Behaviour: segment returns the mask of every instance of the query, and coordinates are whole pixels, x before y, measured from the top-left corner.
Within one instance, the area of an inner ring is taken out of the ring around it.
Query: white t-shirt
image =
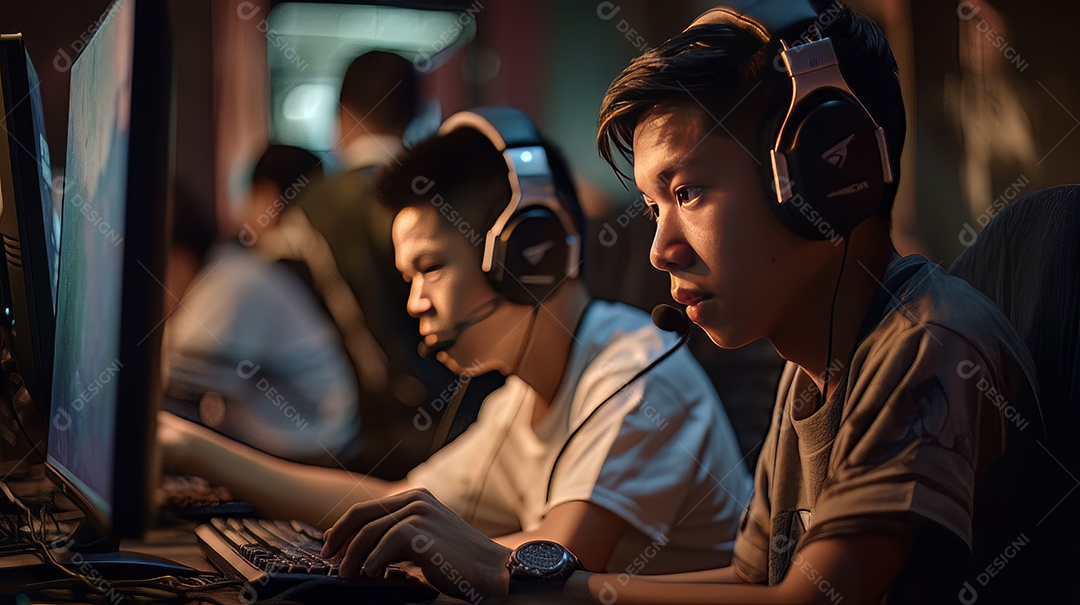
[[[205,392],[217,392],[225,399],[224,416],[214,423],[215,429],[272,454],[303,461],[332,463],[326,451],[338,454],[356,440],[360,425],[357,410],[358,391],[355,374],[335,328],[315,298],[298,277],[254,251],[228,244],[215,247],[182,303],[169,318],[163,360],[169,389],[199,395]]]
[[[739,517],[750,497],[751,481],[730,423],[707,375],[684,347],[609,400],[574,438],[557,464],[550,501],[545,498],[554,460],[573,430],[600,404],[640,370],[676,344],[677,336],[657,329],[644,312],[621,303],[594,301],[583,316],[561,386],[549,411],[537,427],[531,426],[532,411],[537,393],[515,376],[486,399],[475,425],[408,475],[409,483],[424,487],[486,534],[494,536],[535,529],[549,510],[569,501],[590,501],[619,515],[629,524],[610,557],[606,571],[657,574],[720,567],[729,563]]]

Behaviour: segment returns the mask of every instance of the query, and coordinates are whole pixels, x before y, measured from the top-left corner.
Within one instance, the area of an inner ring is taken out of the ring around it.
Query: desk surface
[[[121,550],[149,555],[176,562],[206,573],[219,574],[202,553],[194,532],[196,524],[192,522],[152,529],[141,540],[126,540],[121,543]],[[59,576],[48,568],[40,566],[26,567],[34,562],[35,557],[30,555],[18,555],[27,561],[19,562],[9,555],[0,562],[0,573],[3,577],[0,594],[10,594],[26,588],[30,582],[54,579]],[[214,602],[226,605],[251,605],[259,602],[258,588],[245,585],[232,586],[204,593],[213,600],[201,601],[195,599],[190,602]],[[27,494],[37,494],[43,489],[39,483],[45,479],[41,473],[30,473],[21,481],[3,480],[4,485],[9,486],[21,500]],[[74,593],[67,595],[62,592],[49,592],[49,601],[35,597],[34,602],[76,603],[85,602],[86,597],[79,597]],[[99,575],[104,569],[98,570],[91,565],[78,571],[104,591],[108,591],[106,580],[102,580]],[[449,605],[467,603],[450,597],[441,597],[433,603]],[[119,596],[111,592],[113,599],[107,594],[105,599],[97,602],[112,603]],[[333,602],[322,598],[319,603]],[[52,528],[52,524],[46,523],[45,527]],[[63,530],[69,533],[74,527]],[[355,603],[354,597],[348,600]],[[59,499],[52,504],[58,505]]]
[[[194,524],[154,529],[141,540],[122,542],[123,549],[164,558],[184,564],[201,571],[216,573],[217,571],[204,556],[197,543],[194,533]],[[224,603],[249,605],[260,602],[257,598],[257,587],[242,586],[211,592],[212,597]],[[444,596],[440,596],[432,605],[471,605],[464,601]]]
[[[217,573],[217,571],[202,554],[194,534],[194,524],[154,529],[141,540],[132,540],[121,542],[122,550],[155,556],[177,562],[207,573]],[[200,593],[209,599],[192,598],[191,603],[217,603],[223,605],[256,605],[261,602],[257,587],[244,584],[230,586]],[[86,597],[60,591],[49,592],[47,598],[35,597],[33,603],[87,603]],[[463,605],[467,602],[443,596],[432,602],[436,605]],[[115,593],[108,593],[108,584],[103,579],[95,583],[107,592],[105,599],[96,602],[103,603],[111,603],[110,594],[114,597],[119,598]],[[323,604],[334,602],[325,598],[297,601]],[[294,601],[274,601],[275,605],[282,605]],[[347,601],[351,603],[363,602],[357,601],[354,595]],[[5,570],[9,573],[16,570]]]

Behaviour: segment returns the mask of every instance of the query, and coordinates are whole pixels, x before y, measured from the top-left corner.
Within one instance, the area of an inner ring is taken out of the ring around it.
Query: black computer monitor
[[[160,353],[164,273],[169,229],[169,184],[171,176],[171,114],[172,92],[170,46],[164,1],[118,0],[112,4],[72,66],[58,292],[47,469],[52,477],[109,540],[141,535],[152,518],[152,495],[159,470],[154,454],[155,422],[160,396]]]
[[[0,267],[2,317],[6,343],[14,358],[14,370],[20,377],[9,376],[9,384],[25,386],[42,419],[49,412],[53,355],[59,220],[58,210],[53,201],[50,159],[45,133],[39,79],[25,48],[21,34],[0,34],[0,205],[0,235],[3,245]]]

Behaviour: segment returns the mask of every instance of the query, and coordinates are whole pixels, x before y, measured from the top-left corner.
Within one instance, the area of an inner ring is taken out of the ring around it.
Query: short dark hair
[[[373,124],[372,131],[385,129],[402,132],[417,113],[419,103],[419,77],[411,62],[396,54],[380,51],[371,51],[355,58],[345,72],[340,92],[339,101],[344,110],[353,112],[355,118]]]
[[[768,166],[767,148],[770,143],[762,133],[774,131],[773,124],[786,110],[791,98],[790,78],[774,64],[781,50],[778,39],[767,43],[750,30],[726,24],[709,24],[692,27],[635,59],[611,84],[601,104],[597,142],[600,155],[621,177],[630,178],[619,166],[619,158],[632,162],[633,133],[644,114],[659,103],[687,101],[704,106],[714,117],[731,113],[732,135],[752,137],[754,144],[748,146],[762,164]],[[882,30],[875,24],[844,7],[839,11],[831,11],[820,32],[833,40],[841,70],[850,87],[886,133],[894,181],[886,185],[879,216],[889,218],[900,175],[900,159],[906,132],[906,121],[895,59]]]
[[[323,169],[319,158],[307,150],[293,146],[277,144],[270,144],[256,163],[251,178],[251,185],[255,186],[260,182],[269,182],[275,185],[279,192],[284,192],[291,187],[297,186],[305,177],[310,180],[315,180],[323,176]]]
[[[486,136],[473,128],[459,128],[447,133],[429,138],[419,143],[400,158],[400,163],[383,169],[376,184],[378,197],[387,208],[396,213],[406,208],[431,204],[436,195],[479,233],[485,233],[492,227],[509,202],[512,193],[509,181],[509,169],[503,156]],[[552,143],[543,141],[557,197],[564,210],[569,214],[579,235],[584,236],[585,218],[565,157]]]

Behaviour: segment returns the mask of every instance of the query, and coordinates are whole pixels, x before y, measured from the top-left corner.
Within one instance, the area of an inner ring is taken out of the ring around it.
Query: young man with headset
[[[734,348],[767,337],[788,362],[755,477],[754,495],[740,525],[731,566],[683,574],[655,575],[650,571],[589,575],[559,549],[514,554],[508,563],[511,579],[523,576],[518,554],[530,561],[532,582],[511,582],[511,595],[554,603],[580,598],[600,603],[754,603],[989,602],[1035,588],[1023,556],[999,570],[1000,554],[1041,516],[1007,491],[1033,489],[1033,472],[1016,463],[1037,436],[1040,417],[1032,399],[1024,398],[1034,375],[1022,341],[989,300],[919,257],[898,257],[889,237],[889,218],[898,180],[905,125],[894,59],[880,30],[845,9],[824,19],[805,2],[755,2],[744,13],[727,7],[710,10],[679,35],[635,60],[612,84],[600,111],[600,151],[618,171],[617,154],[633,162],[634,178],[658,221],[651,262],[672,275],[672,295],[719,346]],[[494,555],[470,557],[470,550],[453,549],[445,562],[502,578]],[[1002,395],[1032,421],[1026,431],[1008,423],[991,393]],[[489,597],[501,595],[498,583],[486,585]],[[360,533],[361,553],[374,540]]]
[[[733,348],[767,337],[787,363],[756,472],[754,494],[737,536],[732,566],[706,572],[651,578],[575,574],[563,590],[604,603],[800,603],[957,602],[988,602],[1036,579],[1007,566],[988,588],[976,577],[1037,517],[1007,491],[1029,487],[1014,461],[1027,453],[1040,421],[1033,398],[1024,397],[1033,376],[1024,344],[991,301],[919,256],[899,257],[890,240],[890,213],[898,179],[905,126],[895,61],[880,29],[845,9],[820,14],[807,2],[758,1],[708,10],[679,35],[634,60],[613,82],[602,104],[598,139],[601,153],[618,172],[620,156],[633,163],[633,178],[657,220],[651,263],[670,273],[673,296],[720,347]],[[1033,426],[1018,431],[988,393],[990,389],[1025,409]]]
[[[509,108],[486,108],[454,114],[442,126],[439,135],[417,145],[380,177],[380,196],[396,214],[392,232],[397,266],[411,287],[407,310],[420,320],[421,350],[463,376],[497,370],[508,376],[507,384],[486,398],[476,423],[397,484],[270,459],[167,417],[162,418],[170,462],[232,489],[266,515],[299,518],[328,528],[324,555],[340,555],[342,576],[381,575],[388,564],[414,561],[438,590],[458,595],[506,596],[511,580],[538,587],[576,569],[666,573],[705,569],[728,563],[739,517],[750,495],[750,481],[733,431],[707,376],[683,345],[688,322],[673,308],[674,318],[659,312],[658,325],[684,332],[684,337],[658,329],[644,312],[620,303],[593,300],[580,279],[583,216],[565,163],[522,112]],[[543,565],[554,555],[567,563],[553,575]]]

